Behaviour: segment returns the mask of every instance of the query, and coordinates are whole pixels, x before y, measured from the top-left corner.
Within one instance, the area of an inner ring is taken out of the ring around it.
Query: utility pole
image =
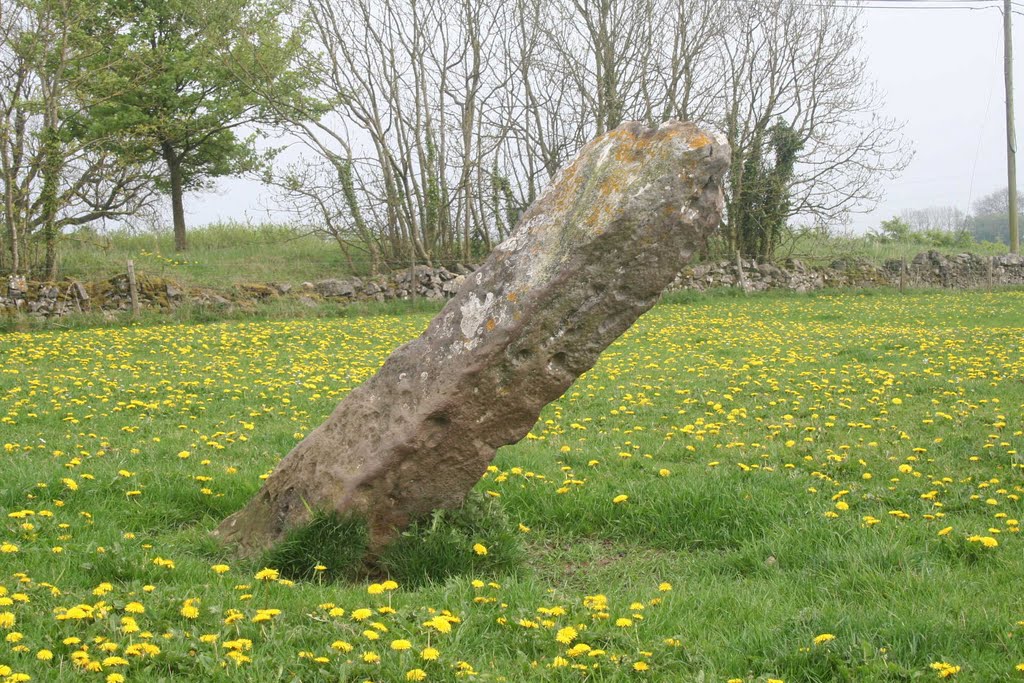
[[[1013,95],[1012,48],[1012,25],[1011,0],[1004,0],[1003,13],[1004,41],[1004,76],[1006,112],[1007,162],[1008,188],[1008,209],[1010,253],[1019,253],[1019,234],[1017,200],[1016,162],[1015,157],[1016,148]]]

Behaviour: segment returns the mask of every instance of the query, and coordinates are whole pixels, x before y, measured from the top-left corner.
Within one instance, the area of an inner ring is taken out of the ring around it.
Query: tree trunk
[[[42,133],[43,154],[42,171],[43,182],[40,197],[43,225],[42,230],[45,248],[44,267],[42,273],[43,280],[56,280],[56,255],[58,199],[58,188],[62,165],[61,151],[56,128],[49,125]]]
[[[175,251],[182,252],[187,250],[187,239],[183,205],[183,180],[181,159],[168,143],[162,143],[162,155],[167,165],[169,172],[175,247]]]
[[[13,194],[10,182],[6,182],[6,189],[4,219],[6,224],[10,245],[9,249],[11,257],[11,262],[10,273],[14,275],[18,274],[20,269],[20,257],[18,241],[19,236],[13,209]]]
[[[722,177],[729,160],[728,147],[691,125],[671,122],[652,130],[631,122],[588,144],[524,215],[518,227],[438,314],[421,337],[395,350],[377,374],[351,392],[329,418],[291,451],[245,508],[226,519],[214,534],[251,554],[271,546],[318,511],[364,517],[370,531],[370,554],[382,549],[405,526],[439,508],[458,506],[485,471],[497,448],[524,438],[547,403],[559,397],[635,319],[655,303],[662,290],[719,223],[722,209]]]

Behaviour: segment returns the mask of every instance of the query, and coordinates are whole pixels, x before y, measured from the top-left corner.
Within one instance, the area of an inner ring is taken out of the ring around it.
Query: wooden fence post
[[[747,294],[747,286],[745,277],[743,271],[743,266],[741,256],[741,252],[737,249],[736,255],[737,275],[739,284],[744,294]]]
[[[133,260],[127,260],[127,275],[133,316],[138,316],[141,311],[141,306],[138,293],[134,264]]]

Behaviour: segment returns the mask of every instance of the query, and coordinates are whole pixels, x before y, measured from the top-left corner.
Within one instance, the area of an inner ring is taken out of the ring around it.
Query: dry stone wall
[[[726,260],[706,263],[684,269],[669,288],[703,291],[716,288],[741,287],[748,291],[763,291],[777,289],[805,292],[834,287],[863,288],[883,286],[900,287],[913,288],[938,288],[973,289],[1024,284],[1024,256],[1011,254],[992,257],[985,257],[967,253],[948,256],[928,250],[907,261],[893,259],[879,265],[860,259],[839,259],[824,267],[811,267],[796,259],[788,259],[780,265],[750,259]]]
[[[243,284],[229,292],[185,287],[173,281],[139,275],[138,288],[142,309],[169,310],[184,305],[218,308],[248,306],[261,301],[284,299],[301,306],[315,307],[324,302],[379,301],[416,298],[439,300],[452,298],[473,268],[459,264],[451,268],[419,266],[382,277],[328,279],[294,285],[283,283]],[[787,290],[801,293],[827,288],[899,287],[904,262],[894,259],[879,265],[859,259],[839,259],[824,267],[811,267],[794,258],[779,264],[743,259],[709,262],[683,269],[668,289],[705,291],[717,288],[743,287],[746,291]],[[0,310],[42,318],[96,310],[109,315],[132,310],[127,276],[123,274],[98,283],[60,282],[32,282],[16,276],[0,282]],[[1024,285],[1024,257],[1017,255],[985,257],[967,253],[949,256],[929,250],[906,262],[902,277],[904,287],[970,289]]]
[[[170,310],[185,305],[219,308],[251,305],[257,302],[279,299],[291,300],[300,306],[317,306],[324,302],[377,301],[417,298],[441,300],[453,297],[472,268],[456,264],[452,269],[421,266],[384,276],[365,278],[328,279],[296,285],[282,283],[240,284],[231,291],[221,291],[205,288],[188,288],[174,281],[139,274],[137,281],[138,295],[142,309]],[[32,282],[19,275],[7,278],[6,287],[0,281],[0,309],[12,314],[21,313],[38,319],[78,312],[97,311],[112,315],[132,310],[128,275],[122,274],[105,281],[85,284],[73,281],[53,282]]]

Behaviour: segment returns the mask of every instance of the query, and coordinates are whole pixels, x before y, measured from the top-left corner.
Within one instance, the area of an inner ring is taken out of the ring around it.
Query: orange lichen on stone
[[[623,145],[616,150],[615,155],[615,159],[621,163],[636,163],[642,159],[642,152],[644,146],[640,140],[635,140],[633,144]]]
[[[689,142],[691,148],[696,148],[706,146],[713,142],[710,137],[703,133],[699,133],[692,138],[691,138]]]

